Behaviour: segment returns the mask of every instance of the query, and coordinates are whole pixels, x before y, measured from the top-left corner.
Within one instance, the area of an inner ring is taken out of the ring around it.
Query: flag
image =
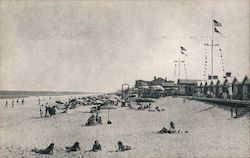
[[[181,50],[181,54],[185,55],[186,56],[188,55],[184,52],[182,51]]]
[[[214,32],[218,33],[219,34],[224,38],[226,37],[220,33],[222,32],[218,32],[220,31],[216,28],[214,28]]]
[[[214,27],[214,31],[218,33],[221,33],[215,28]]]
[[[221,27],[223,25],[221,23],[215,20],[214,21],[214,26]]]
[[[181,51],[188,51],[183,47],[181,46]]]

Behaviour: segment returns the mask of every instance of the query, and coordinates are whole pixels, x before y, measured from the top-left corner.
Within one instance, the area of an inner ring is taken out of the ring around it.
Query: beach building
[[[216,95],[216,84],[218,80],[217,78],[215,79],[213,79],[210,86],[211,86],[212,91],[213,95],[213,97],[216,97],[215,93]]]
[[[204,96],[205,92],[204,94],[205,90],[204,91],[205,87],[204,89],[206,82],[204,79],[203,81],[201,81],[200,85],[200,89],[203,96]]]
[[[208,80],[206,80],[203,84],[203,94],[206,95],[208,91]]]
[[[154,78],[152,81],[138,80],[135,81],[135,87],[138,88],[142,86],[156,86],[157,85],[162,86],[162,83],[167,83],[167,78],[164,79],[160,77],[157,78],[155,75]]]
[[[242,90],[243,94],[242,92],[243,96],[243,99],[246,100],[250,100],[250,80],[247,75],[246,75],[243,80],[242,83]]]
[[[175,81],[167,81],[166,83],[162,83],[162,87],[164,88],[164,96],[175,95],[178,93],[178,86],[173,82]]]
[[[242,99],[243,97],[242,93],[243,95],[242,82],[240,82],[235,76],[232,82],[232,87],[233,95],[233,99]]]
[[[224,94],[223,98],[226,99],[224,98],[231,99],[232,99],[233,95],[232,86],[232,80],[231,75],[230,77],[226,77],[223,82],[223,96]]]
[[[214,86],[215,88],[215,97],[217,98],[221,98],[222,96],[221,95],[223,92],[223,85],[221,81],[219,80],[218,79]]]
[[[213,95],[213,90],[212,83],[212,79],[208,79],[210,80],[207,80],[206,84],[207,90],[206,94],[208,97],[212,97]]]
[[[178,79],[177,84],[178,85],[179,93],[180,95],[191,96],[195,94],[196,93],[197,81],[199,81],[199,80],[183,79]]]
[[[163,79],[164,78],[154,76],[154,79],[152,81],[138,80],[135,81],[135,88],[137,88],[139,90],[138,94],[141,98],[142,97],[160,98],[159,97],[170,95],[169,94],[173,93],[175,86],[173,81],[167,81],[167,78]]]

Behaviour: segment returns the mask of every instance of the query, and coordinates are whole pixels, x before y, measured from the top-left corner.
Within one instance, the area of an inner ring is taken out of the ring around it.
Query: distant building
[[[166,83],[162,83],[162,86],[165,90],[165,94],[164,92],[165,96],[173,95],[176,95],[178,92],[178,86],[173,82],[175,81],[167,81]]]
[[[138,95],[142,97],[152,97],[156,98],[164,96],[173,95],[177,93],[178,88],[174,81],[167,81],[166,77],[165,79],[164,79],[160,77],[157,78],[156,75],[152,81],[138,80],[135,81],[135,88],[137,88],[139,90]]]
[[[154,80],[150,81],[138,80],[136,80],[135,85],[136,88],[138,88],[142,86],[156,86],[157,85],[162,86],[162,83],[167,83],[167,79],[166,78],[164,79],[160,77],[156,78],[156,77],[155,75]]]
[[[179,93],[180,95],[191,96],[195,94],[196,92],[197,82],[201,80],[197,80],[183,79],[178,79],[177,83],[179,91]]]

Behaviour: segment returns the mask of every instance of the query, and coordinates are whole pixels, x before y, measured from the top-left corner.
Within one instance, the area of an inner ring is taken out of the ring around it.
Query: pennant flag
[[[184,52],[182,51],[181,50],[181,54],[185,55],[186,56],[188,55]]]
[[[181,51],[188,51],[183,47],[181,46]]]
[[[214,28],[214,32],[221,33],[215,28]]]
[[[222,24],[219,22],[215,20],[214,21],[214,26],[221,27],[222,27]]]
[[[214,28],[214,32],[218,33],[224,38],[226,37],[222,35],[221,32],[219,32],[217,28]]]

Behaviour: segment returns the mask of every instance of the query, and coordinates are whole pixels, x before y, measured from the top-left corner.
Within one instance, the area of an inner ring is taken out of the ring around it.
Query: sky
[[[204,43],[211,44],[212,26],[212,20],[215,19],[223,25],[217,28],[222,34],[214,33],[214,42],[221,46],[214,47],[214,75],[223,76],[222,65],[222,59],[226,70],[233,73],[232,75],[241,78],[250,72],[249,37],[249,0],[171,0],[164,1],[37,1],[0,1],[0,86],[0,90],[74,91],[91,92],[110,92],[120,89],[122,83],[128,83],[132,87],[137,79],[151,80],[156,76],[172,80],[178,78],[178,70],[174,76],[175,66],[174,60],[185,60],[187,79],[203,79],[205,50],[208,54],[208,65],[206,75],[211,74],[211,47],[205,47]],[[187,49],[187,56],[179,54],[181,45]],[[183,62],[180,68],[180,78],[185,78]],[[221,58],[219,49],[222,50],[223,57]]]

